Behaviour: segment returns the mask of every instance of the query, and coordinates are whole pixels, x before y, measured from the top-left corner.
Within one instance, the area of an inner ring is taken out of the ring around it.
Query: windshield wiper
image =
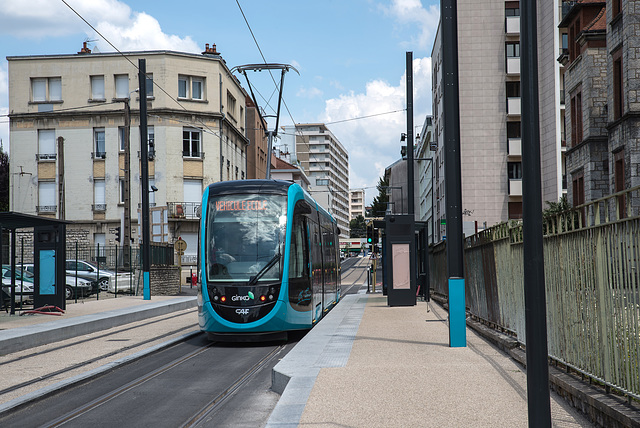
[[[259,279],[279,261],[280,257],[281,256],[279,252],[256,274],[256,275],[250,278],[248,285],[255,285]]]

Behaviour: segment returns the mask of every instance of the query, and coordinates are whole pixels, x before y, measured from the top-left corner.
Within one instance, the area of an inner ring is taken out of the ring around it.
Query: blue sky
[[[414,124],[421,127],[425,116],[431,113],[431,50],[439,16],[439,0],[331,0],[315,1],[293,0],[185,0],[178,2],[151,0],[64,0],[122,51],[161,49],[201,53],[206,43],[215,44],[230,68],[238,65],[264,62],[242,14],[241,8],[267,62],[292,64],[301,74],[289,73],[285,77],[284,100],[289,110],[283,109],[280,124],[325,122],[348,151],[350,160],[350,184],[352,188],[366,188],[366,199],[369,203],[378,192],[374,188],[386,167],[399,158],[400,134],[406,131],[406,112],[381,115],[366,119],[357,118],[405,109],[405,53],[412,50],[414,61]],[[46,54],[66,54],[78,52],[87,39],[91,48],[103,52],[114,50],[60,0],[0,0],[0,137],[6,150],[9,146],[8,107],[7,56]],[[259,103],[269,112],[275,105],[274,86],[266,72],[248,75],[264,99],[258,96]]]

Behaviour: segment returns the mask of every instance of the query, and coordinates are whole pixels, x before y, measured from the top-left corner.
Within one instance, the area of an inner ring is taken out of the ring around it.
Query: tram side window
[[[289,274],[290,278],[300,278],[305,277],[306,271],[305,273],[306,264],[304,255],[305,245],[304,223],[301,217],[297,216],[295,217],[293,226],[291,242],[290,261]]]

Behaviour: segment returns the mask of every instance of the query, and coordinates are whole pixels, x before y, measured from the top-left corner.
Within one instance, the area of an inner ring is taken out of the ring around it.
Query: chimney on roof
[[[90,54],[92,50],[87,47],[87,42],[83,42],[83,46],[81,50],[77,53],[80,54]]]
[[[213,44],[211,48],[210,48],[208,43],[206,44],[205,45],[205,50],[201,53],[204,55],[216,56],[220,56],[220,54],[216,49],[216,44]]]

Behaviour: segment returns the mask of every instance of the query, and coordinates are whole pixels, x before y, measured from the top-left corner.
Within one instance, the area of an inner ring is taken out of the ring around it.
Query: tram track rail
[[[103,339],[125,332],[143,328],[162,322],[184,316],[197,311],[196,307],[177,313],[173,313],[156,317],[148,321],[144,321],[131,326],[110,328],[109,331],[88,337],[84,336],[83,338],[71,339],[67,340],[64,344],[51,347],[47,349],[36,351],[16,357],[5,360],[0,362],[0,367],[19,361],[23,361],[26,359],[40,356],[73,346],[96,340]],[[3,393],[0,389],[0,395]]]

